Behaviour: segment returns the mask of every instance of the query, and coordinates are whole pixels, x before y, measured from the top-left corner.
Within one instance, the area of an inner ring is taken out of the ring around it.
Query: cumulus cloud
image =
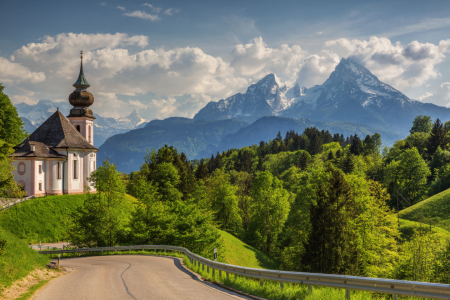
[[[269,73],[275,73],[289,84],[295,81],[297,74],[301,68],[303,60],[306,56],[306,52],[300,46],[296,45],[291,46],[284,44],[277,48],[268,47],[261,37],[253,39],[249,44],[240,44],[235,46],[232,55],[231,66],[240,74],[255,80],[263,77]]]
[[[417,99],[423,102],[432,103],[441,106],[449,107],[450,109],[450,82],[446,82],[441,84],[438,90],[434,93],[429,93],[429,92],[425,94]]]
[[[298,74],[297,82],[300,86],[311,87],[315,85],[321,84],[327,79],[338,63],[339,63],[340,59],[338,55],[332,52],[323,50],[320,54],[315,54],[307,56],[304,60],[303,65]]]
[[[440,75],[435,66],[443,61],[445,57],[444,53],[448,50],[450,40],[442,41],[437,45],[429,43],[419,43],[417,40],[412,42],[405,47],[399,42],[393,44],[389,39],[385,38],[371,37],[368,41],[355,39],[351,40],[343,38],[326,42],[326,46],[341,57],[350,57],[367,68],[382,80],[398,88],[409,87],[416,87],[424,83],[431,78],[435,78]]]
[[[160,16],[156,15],[149,14],[144,11],[134,10],[136,11],[125,13],[124,15],[126,16],[133,17],[150,20],[153,22],[153,21],[157,21],[161,19],[158,17]]]
[[[450,40],[442,41],[437,45],[414,42],[405,47],[398,43],[393,44],[388,39],[372,38],[368,41],[341,39],[328,42],[325,49],[317,53],[309,53],[298,45],[284,45],[273,47],[266,44],[260,36],[245,44],[239,44],[232,48],[229,61],[209,54],[196,47],[185,47],[169,49],[159,48],[147,49],[148,37],[139,35],[130,36],[122,33],[110,34],[83,34],[65,33],[54,36],[46,36],[40,42],[27,44],[15,51],[9,59],[0,57],[0,78],[6,85],[14,104],[23,101],[30,103],[43,99],[66,99],[73,89],[72,85],[78,75],[80,50],[84,51],[84,71],[95,99],[93,110],[102,116],[122,117],[136,110],[146,119],[174,116],[191,117],[208,102],[222,99],[239,92],[244,92],[249,85],[259,80],[269,73],[277,74],[284,84],[291,85],[296,82],[307,87],[323,83],[338,63],[340,58],[349,56],[366,66],[383,80],[397,87],[396,83],[413,85],[438,75],[434,66],[444,59],[450,45]],[[423,100],[430,99],[441,94],[437,92],[432,95],[424,95]]]
[[[118,9],[124,11],[126,11],[125,7],[121,6],[117,6]]]
[[[41,82],[45,80],[45,74],[42,72],[32,72],[26,67],[18,63],[15,63],[5,58],[0,57],[0,82],[7,83],[22,82],[24,81],[34,83]]]

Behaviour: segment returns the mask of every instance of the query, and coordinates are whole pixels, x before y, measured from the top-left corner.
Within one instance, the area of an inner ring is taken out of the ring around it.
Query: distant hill
[[[424,103],[410,99],[398,90],[382,82],[366,68],[348,59],[342,59],[335,69],[324,83],[310,88],[301,87],[297,84],[290,88],[281,85],[273,74],[267,75],[257,83],[249,86],[245,94],[239,93],[228,98],[215,102],[210,102],[193,117],[197,120],[201,119],[216,120],[234,118],[252,122],[264,116],[278,116],[296,119],[304,118],[316,121],[329,122],[353,122],[366,125],[374,128],[397,133],[406,136],[411,126],[413,119],[418,115],[430,115],[434,121],[437,117],[444,121],[450,120],[450,108],[441,107],[430,103]]]
[[[400,212],[400,217],[407,220],[421,222],[427,224],[431,221],[432,224],[440,227],[450,232],[450,188],[444,191],[418,203],[401,211]]]
[[[300,134],[308,127],[315,127],[321,130],[329,131],[332,135],[335,133],[343,134],[345,137],[356,134],[363,139],[367,135],[371,135],[377,132],[381,135],[383,145],[391,145],[397,140],[402,139],[401,135],[372,128],[368,126],[350,122],[327,122],[313,121],[306,119],[293,119],[273,116],[268,117],[263,117],[246,127],[241,128],[237,132],[225,136],[217,147],[211,151],[210,148],[199,153],[196,158],[208,157],[214,154],[234,148],[240,148],[254,144],[259,144],[260,141],[265,141],[274,140],[279,130],[284,138],[286,131],[293,130]]]
[[[126,133],[113,136],[108,139],[100,148],[97,158],[99,163],[109,157],[113,163],[117,165],[117,170],[125,172],[138,171],[143,162],[145,154],[153,148],[158,149],[162,147],[166,144],[176,147],[179,152],[184,152],[189,159],[193,159],[202,151],[215,149],[219,144],[223,137],[240,129],[249,124],[243,121],[233,120],[207,121],[208,120],[194,120],[186,118],[176,117],[163,120],[154,120],[150,122],[143,128],[132,130]]]

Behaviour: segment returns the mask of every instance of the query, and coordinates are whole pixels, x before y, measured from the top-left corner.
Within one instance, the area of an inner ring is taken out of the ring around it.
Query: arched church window
[[[89,134],[88,140],[90,144],[91,142],[91,126],[88,126],[88,136]]]
[[[39,191],[42,191],[42,181],[39,181]]]
[[[81,132],[81,128],[80,125],[76,125],[76,128],[78,132]]]

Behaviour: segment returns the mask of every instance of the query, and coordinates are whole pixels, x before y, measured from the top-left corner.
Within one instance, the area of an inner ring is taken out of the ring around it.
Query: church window
[[[39,174],[43,173],[42,172],[42,166],[43,165],[39,164]]]
[[[91,142],[91,126],[88,126],[88,136],[89,134],[88,140],[90,144]]]
[[[74,160],[73,163],[73,171],[74,169],[73,177],[74,179],[78,179],[78,160]]]
[[[57,162],[57,179],[61,179],[62,177],[62,164],[61,162]]]
[[[42,191],[42,181],[39,181],[39,191]]]
[[[81,132],[81,128],[80,125],[76,125],[76,128],[78,132]]]

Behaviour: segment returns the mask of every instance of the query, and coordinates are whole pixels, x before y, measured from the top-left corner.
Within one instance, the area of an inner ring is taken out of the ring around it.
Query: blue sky
[[[66,101],[77,75],[80,49],[85,52],[85,72],[96,100],[93,109],[103,116],[123,116],[136,109],[146,119],[180,116],[191,117],[209,101],[216,101],[238,92],[245,92],[246,87],[269,73],[274,73],[287,85],[298,84],[308,87],[323,83],[342,57],[350,57],[365,66],[383,81],[398,89],[411,98],[446,106],[450,106],[450,16],[450,2],[446,1],[409,1],[149,1],[1,1],[2,10],[0,44],[0,79],[14,103],[26,102],[31,104],[43,99]]]

